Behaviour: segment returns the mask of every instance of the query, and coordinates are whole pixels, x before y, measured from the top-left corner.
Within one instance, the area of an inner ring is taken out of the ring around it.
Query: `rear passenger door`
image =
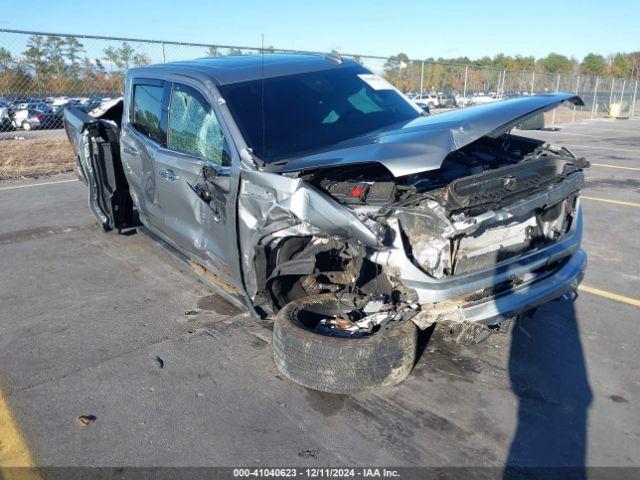
[[[233,209],[235,195],[230,182],[230,146],[227,142],[216,113],[206,96],[195,86],[174,82],[171,87],[168,115],[166,149],[162,149],[156,159],[157,167],[157,190],[164,220],[164,231],[177,245],[206,266],[212,266],[222,277],[232,277],[230,265],[235,235],[233,219],[228,219],[228,212]]]

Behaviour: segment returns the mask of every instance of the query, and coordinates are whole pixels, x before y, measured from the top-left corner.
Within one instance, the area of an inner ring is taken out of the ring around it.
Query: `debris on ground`
[[[298,452],[298,456],[301,457],[308,457],[316,459],[318,455],[319,451],[316,449],[303,449]]]
[[[205,333],[210,336],[214,338],[219,340],[221,337],[216,333],[210,330],[205,330],[204,334]]]
[[[617,395],[610,395],[608,398],[616,403],[628,403],[628,400],[625,398],[621,396]]]
[[[186,316],[192,316],[197,314],[198,312],[198,310],[194,309],[186,309],[188,310],[184,310],[183,315]]]
[[[78,415],[80,416],[76,417],[76,422],[79,426],[83,427],[88,425],[96,421],[97,417],[94,415]]]
[[[161,369],[164,368],[164,361],[160,356],[156,356],[156,361]]]
[[[271,339],[266,336],[259,333],[258,332],[248,331],[249,334],[253,336],[266,343],[267,344],[271,344]]]

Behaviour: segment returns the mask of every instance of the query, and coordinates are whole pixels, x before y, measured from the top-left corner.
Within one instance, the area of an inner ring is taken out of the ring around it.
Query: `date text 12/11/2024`
[[[242,468],[233,470],[233,477],[237,478],[248,477],[297,478],[354,478],[358,477],[367,478],[398,478],[400,475],[398,471],[393,469],[379,468],[307,468],[303,469],[289,468]]]

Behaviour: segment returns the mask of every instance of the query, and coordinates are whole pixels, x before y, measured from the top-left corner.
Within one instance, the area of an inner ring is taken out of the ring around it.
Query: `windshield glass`
[[[219,88],[247,143],[255,155],[268,163],[329,147],[340,142],[395,124],[412,120],[420,116],[420,112],[385,81],[359,66],[355,66],[223,85]]]

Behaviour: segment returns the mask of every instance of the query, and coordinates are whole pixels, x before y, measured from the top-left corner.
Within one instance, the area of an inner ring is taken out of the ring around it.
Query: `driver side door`
[[[164,222],[164,232],[172,243],[200,263],[234,285],[232,264],[235,256],[234,249],[229,247],[235,244],[234,218],[228,215],[235,205],[235,187],[231,175],[231,157],[226,139],[215,111],[206,96],[194,86],[173,82],[171,86],[168,115],[166,148],[160,149],[156,157],[157,192]]]

